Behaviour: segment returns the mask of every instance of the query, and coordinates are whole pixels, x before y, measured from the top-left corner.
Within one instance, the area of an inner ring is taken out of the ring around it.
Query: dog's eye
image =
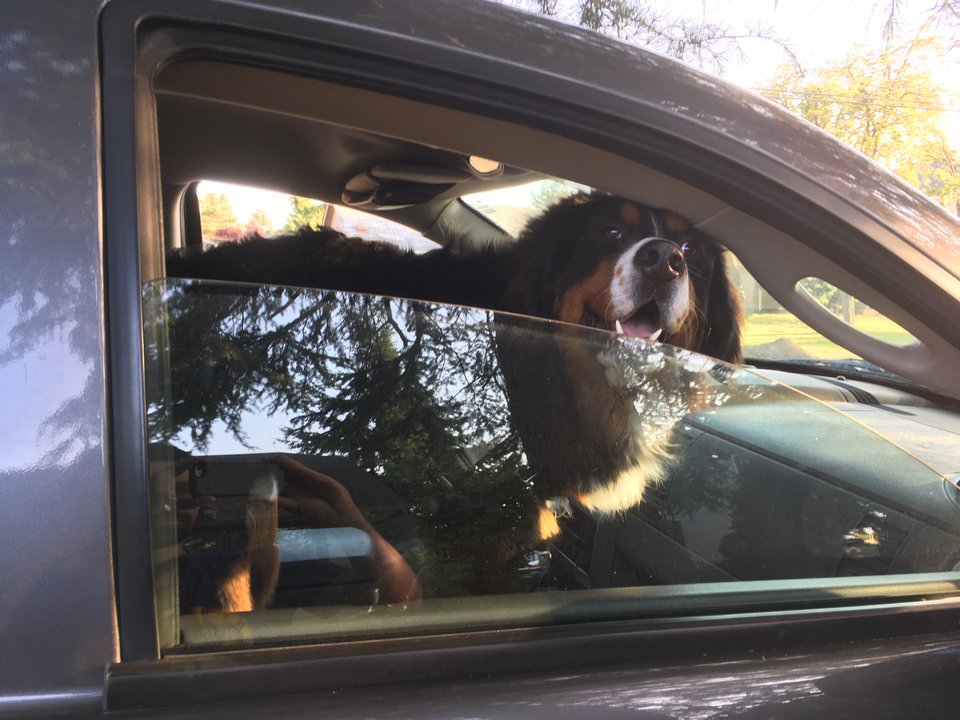
[[[609,226],[604,229],[604,235],[608,238],[612,240],[618,241],[623,238],[623,233],[618,227],[614,226]]]
[[[695,257],[698,251],[696,247],[693,243],[689,242],[685,242],[681,244],[680,248],[684,256],[687,258]]]

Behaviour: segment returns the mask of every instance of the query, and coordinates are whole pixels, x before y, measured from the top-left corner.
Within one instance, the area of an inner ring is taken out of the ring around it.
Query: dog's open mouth
[[[615,329],[617,333],[631,337],[644,339],[652,342],[658,340],[663,331],[658,307],[655,300],[650,300],[629,317],[615,320]]]

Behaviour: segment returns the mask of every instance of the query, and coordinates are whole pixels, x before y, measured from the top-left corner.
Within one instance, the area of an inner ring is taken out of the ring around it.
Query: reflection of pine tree
[[[457,594],[504,589],[505,575],[517,568],[518,556],[527,541],[529,497],[522,483],[516,436],[511,433],[502,391],[497,382],[489,326],[467,330],[468,311],[411,306],[364,298],[343,299],[334,320],[339,351],[327,354],[337,357],[314,375],[317,386],[311,397],[325,396],[322,403],[311,402],[292,420],[287,439],[301,452],[345,456],[384,480],[387,486],[410,501],[412,515],[418,519],[428,575],[422,579],[437,594]],[[477,463],[475,454],[487,450]]]
[[[299,292],[285,289],[256,288],[242,289],[214,284],[170,283],[164,288],[148,287],[145,303],[145,350],[147,365],[166,366],[171,387],[155,382],[148,388],[148,419],[151,438],[156,441],[169,441],[187,429],[197,450],[203,453],[208,445],[214,423],[220,420],[237,439],[243,441],[242,419],[245,411],[260,410],[269,414],[286,407],[301,390],[304,375],[320,358],[321,349],[304,344],[298,334],[303,326],[322,326],[330,306],[320,302],[298,307]]]
[[[337,353],[312,375],[308,404],[301,404],[286,434],[292,446],[305,453],[343,455],[385,478],[397,478],[391,483],[397,491],[423,487],[425,481],[462,471],[455,451],[463,439],[459,427],[462,415],[456,403],[438,401],[434,394],[443,377],[435,348],[427,348],[431,319],[424,315],[411,316],[412,337],[407,337],[394,319],[388,302],[353,297],[339,307],[333,320],[338,330]]]
[[[157,383],[148,389],[152,439],[168,441],[187,429],[196,448],[205,449],[214,422],[221,421],[237,439],[243,440],[242,417],[253,410],[290,416],[286,442],[299,453],[347,457],[409,501],[410,512],[418,526],[425,586],[435,595],[515,590],[511,580],[528,539],[530,500],[516,435],[511,428],[493,347],[493,330],[485,313],[337,293],[170,282],[162,298],[147,296],[147,361],[155,364],[166,346],[171,380],[170,392]]]

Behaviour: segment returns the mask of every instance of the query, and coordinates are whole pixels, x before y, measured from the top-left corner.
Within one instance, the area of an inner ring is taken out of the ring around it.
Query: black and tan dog
[[[545,333],[505,316],[497,333],[497,353],[510,410],[534,476],[533,491],[541,507],[541,536],[549,535],[554,498],[573,498],[595,514],[617,513],[639,503],[647,486],[658,480],[669,463],[669,431],[687,411],[691,393],[671,379],[677,367],[663,364],[644,383],[645,402],[637,403],[637,388],[624,383],[608,350],[622,345],[598,345],[596,329],[668,344],[735,363],[740,360],[741,303],[728,278],[721,247],[670,211],[646,207],[617,197],[595,194],[575,196],[559,203],[531,222],[514,245],[467,256],[440,250],[418,255],[381,243],[353,239],[331,230],[305,231],[295,235],[223,245],[201,254],[172,256],[167,263],[169,276],[325,288],[434,301],[540,317],[566,322]],[[660,408],[645,418],[644,407]]]
[[[440,249],[420,256],[383,243],[362,241],[328,229],[310,230],[281,238],[256,238],[222,245],[203,253],[174,254],[168,259],[167,276],[288,285],[352,291],[449,303],[519,313],[568,322],[666,343],[733,362],[740,361],[740,303],[728,279],[720,247],[671,211],[650,208],[615,197],[597,194],[575,196],[552,207],[526,227],[516,244],[467,256]]]

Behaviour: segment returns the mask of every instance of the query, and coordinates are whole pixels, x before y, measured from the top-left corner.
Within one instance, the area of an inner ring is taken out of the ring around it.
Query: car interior
[[[211,180],[279,191],[377,214],[465,255],[492,243],[513,243],[513,235],[460,199],[467,195],[556,178],[674,211],[727,247],[776,302],[819,333],[889,374],[861,374],[855,361],[844,370],[786,356],[745,359],[766,378],[830,405],[919,456],[926,467],[892,453],[886,466],[846,464],[810,454],[825,441],[808,424],[783,422],[791,408],[769,402],[761,413],[731,412],[721,418],[697,417],[682,427],[683,457],[669,481],[655,488],[638,510],[601,520],[582,512],[561,513],[562,540],[530,549],[526,576],[549,569],[563,589],[950,571],[960,562],[960,533],[954,489],[940,477],[960,469],[953,465],[960,423],[944,368],[957,352],[876,288],[818,250],[818,242],[806,242],[730,203],[654,166],[527,125],[295,73],[207,59],[183,59],[164,68],[153,81],[159,159],[157,189],[162,199],[162,242],[141,242],[142,282],[163,279],[165,252],[202,245],[196,183]],[[798,283],[805,278],[822,279],[846,291],[906,329],[918,342],[898,346],[865,334],[811,298]],[[769,557],[756,558],[749,547],[731,548],[724,539],[745,495],[771,511],[762,521],[744,511],[742,536],[765,544]],[[193,650],[224,643],[224,627],[184,617],[168,646],[183,642]],[[818,532],[790,516],[796,511],[819,514],[813,499],[827,493],[837,513],[821,520]],[[268,630],[260,631],[272,641],[308,637],[301,625],[275,615]],[[320,594],[298,587],[297,568],[290,564],[281,572],[286,596],[313,598],[299,605],[320,604]],[[365,620],[343,609],[331,631],[354,637]],[[704,483],[717,486],[713,497],[691,505],[689,500]],[[462,618],[484,618],[489,609],[478,597]],[[533,603],[524,611],[514,608],[517,625],[544,610]],[[406,633],[419,622],[435,628],[436,616],[406,621]],[[158,584],[174,606],[175,583]],[[351,587],[367,593],[366,579],[353,577]],[[917,484],[900,482],[901,474],[916,474]],[[734,466],[738,479],[718,482]]]
[[[534,129],[401,98],[281,72],[205,60],[182,61],[163,70],[155,81],[166,249],[198,243],[184,193],[195,182],[206,179],[266,188],[381,214],[440,243],[509,241],[505,232],[456,201],[462,196],[552,177],[569,179],[588,187],[625,196],[651,206],[670,208],[725,245],[776,300],[808,325],[859,356],[901,376],[934,383],[941,343],[918,321],[853,274],[784,233],[724,201],[649,166]],[[815,302],[797,284],[805,277],[823,278],[910,330],[919,344],[891,345],[858,331]],[[144,248],[143,279],[162,277],[162,257],[157,246]],[[780,263],[766,262],[766,251],[775,245]],[[469,159],[490,162],[492,170],[476,170]]]

